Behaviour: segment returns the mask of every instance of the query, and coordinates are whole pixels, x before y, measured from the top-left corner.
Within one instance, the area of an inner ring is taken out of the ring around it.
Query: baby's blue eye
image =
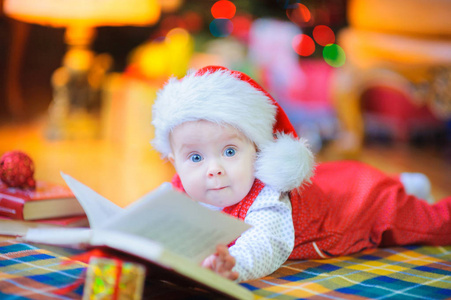
[[[232,148],[227,148],[224,152],[225,156],[230,157],[234,156],[236,154],[236,150]]]
[[[201,155],[197,154],[193,154],[188,158],[193,162],[199,162],[203,159]]]

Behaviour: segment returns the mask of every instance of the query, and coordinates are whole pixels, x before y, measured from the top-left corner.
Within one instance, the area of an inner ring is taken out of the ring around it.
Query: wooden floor
[[[7,151],[14,150],[20,150],[29,154],[35,162],[36,174],[36,179],[64,183],[60,175],[61,170],[91,187],[99,193],[114,202],[122,206],[127,205],[165,181],[170,180],[174,171],[170,164],[162,161],[157,153],[151,149],[150,144],[146,141],[138,147],[125,144],[115,143],[107,140],[63,141],[50,141],[43,138],[43,122],[31,122],[31,123],[15,125],[11,124],[0,125],[0,155]],[[435,199],[440,199],[451,194],[451,157],[446,158],[445,152],[436,149],[418,148],[405,145],[381,145],[375,144],[370,147],[365,147],[361,155],[355,159],[361,160],[389,173],[412,172],[422,172],[429,176],[433,186],[432,191]],[[341,159],[340,155],[326,148],[317,155],[317,161],[327,161]]]

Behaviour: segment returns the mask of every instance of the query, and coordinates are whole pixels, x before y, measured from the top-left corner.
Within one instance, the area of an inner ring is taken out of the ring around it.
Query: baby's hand
[[[233,267],[234,267],[236,262],[234,257],[230,255],[229,251],[227,246],[223,245],[218,245],[216,249],[216,253],[206,258],[202,263],[202,267],[208,268],[222,276],[231,280],[236,280],[239,275],[237,272],[232,271]]]

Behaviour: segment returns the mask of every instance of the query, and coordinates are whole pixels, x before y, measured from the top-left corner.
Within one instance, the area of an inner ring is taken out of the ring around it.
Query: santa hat
[[[314,159],[305,139],[299,138],[284,111],[274,99],[265,90],[246,74],[218,66],[207,66],[195,72],[191,72],[181,79],[171,78],[167,83],[158,93],[153,109],[153,124],[155,128],[155,137],[152,144],[165,158],[171,151],[169,136],[171,131],[177,126],[187,121],[205,120],[220,124],[228,124],[238,129],[257,145],[258,152],[255,164],[255,176],[264,183],[282,192],[288,191],[300,187],[303,182],[308,182],[312,174]]]

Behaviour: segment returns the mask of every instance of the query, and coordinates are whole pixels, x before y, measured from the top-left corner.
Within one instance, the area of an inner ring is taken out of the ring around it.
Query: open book
[[[248,224],[220,212],[211,210],[195,202],[185,195],[172,189],[170,183],[164,183],[160,187],[124,208],[118,206],[68,175],[61,173],[64,179],[84,209],[90,224],[90,228],[49,228],[29,229],[23,240],[30,242],[62,246],[83,247],[108,247],[170,271],[184,278],[198,283],[201,287],[229,297],[243,299],[253,299],[251,292],[232,281],[224,278],[207,269],[200,267],[201,262],[208,256],[214,253],[218,244],[228,244],[234,240],[250,227]]]

